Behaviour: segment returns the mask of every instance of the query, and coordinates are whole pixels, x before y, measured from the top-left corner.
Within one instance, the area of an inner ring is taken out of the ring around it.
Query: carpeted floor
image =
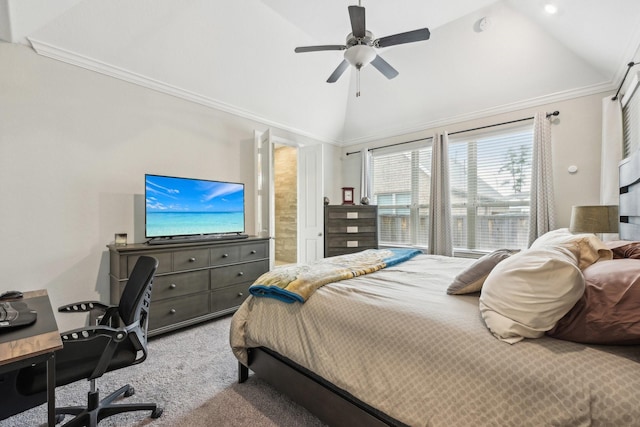
[[[115,426],[187,426],[191,427],[218,426],[324,426],[321,422],[307,411],[280,394],[265,383],[252,376],[243,384],[237,384],[237,362],[230,349],[228,342],[230,316],[151,339],[149,343],[149,358],[141,364],[105,374],[97,383],[103,396],[127,383],[134,385],[136,394],[124,401],[139,402],[158,402],[164,409],[164,414],[153,421],[146,412],[138,412],[110,417],[100,423],[100,427]],[[84,404],[89,383],[84,380],[56,389],[56,405],[67,405]],[[0,422],[0,427],[42,426],[46,424],[46,407],[43,405]]]

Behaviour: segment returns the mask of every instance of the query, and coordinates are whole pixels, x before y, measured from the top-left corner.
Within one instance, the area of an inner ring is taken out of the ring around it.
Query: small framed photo
[[[354,188],[352,187],[343,187],[342,190],[342,204],[345,205],[354,205]]]

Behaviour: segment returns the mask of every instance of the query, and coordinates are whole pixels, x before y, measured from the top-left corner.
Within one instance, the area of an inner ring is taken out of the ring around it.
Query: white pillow
[[[598,261],[603,260],[610,260],[613,256],[611,249],[592,233],[585,233],[573,234],[566,228],[549,231],[541,236],[532,243],[530,249],[537,249],[546,247],[561,248],[569,249],[577,259],[578,265],[581,270]]]
[[[578,266],[576,257],[569,249],[558,247],[543,247],[535,249],[530,249],[516,254],[499,263],[490,273],[483,285],[479,305],[481,314],[487,326],[496,337],[506,342],[513,344],[525,338],[538,338],[553,327],[573,306],[583,294],[585,285],[583,276]]]

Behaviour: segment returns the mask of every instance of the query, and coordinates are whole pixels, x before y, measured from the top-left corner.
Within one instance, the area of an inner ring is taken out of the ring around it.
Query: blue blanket
[[[289,303],[298,302],[303,303],[318,289],[326,284],[359,276],[377,271],[381,269],[401,263],[421,253],[421,251],[412,249],[394,249],[371,249],[356,253],[325,258],[310,264],[295,264],[279,267],[260,276],[249,289],[250,294],[257,297],[268,297]]]

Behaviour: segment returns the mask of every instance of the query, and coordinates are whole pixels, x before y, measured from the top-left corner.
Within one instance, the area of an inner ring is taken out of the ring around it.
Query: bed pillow
[[[447,289],[447,294],[456,295],[466,294],[480,291],[484,282],[489,274],[497,264],[517,252],[517,250],[499,249],[483,256],[476,261],[457,275]]]
[[[551,231],[541,236],[532,243],[529,249],[535,249],[547,247],[556,248],[565,248],[570,250],[575,256],[578,262],[578,265],[581,270],[598,261],[603,260],[609,260],[613,258],[612,250],[603,242],[593,234],[589,233],[583,233],[573,234],[566,228]]]
[[[520,252],[499,263],[491,272],[482,287],[479,304],[481,314],[489,330],[499,339],[512,344],[526,338],[537,338],[543,336],[545,332],[553,328],[556,324],[574,305],[584,292],[584,280],[575,255],[569,249],[560,247],[544,247]]]
[[[640,261],[633,259],[615,259],[608,261],[598,262],[583,271],[585,282],[585,292],[576,305],[546,334],[560,339],[589,344],[630,345],[640,344]]]
[[[635,259],[640,259],[640,242],[634,241],[626,241],[614,241],[606,242],[607,247],[612,250],[614,260],[615,259],[622,259],[626,258]]]

